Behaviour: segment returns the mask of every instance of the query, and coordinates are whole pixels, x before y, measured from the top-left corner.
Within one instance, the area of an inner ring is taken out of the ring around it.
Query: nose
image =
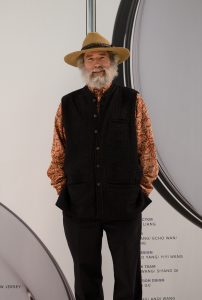
[[[101,62],[99,58],[96,58],[94,61],[94,65],[95,67],[99,67],[102,66]]]
[[[103,70],[103,67],[101,63],[97,62],[94,64],[93,70],[94,68],[94,71],[99,71]]]

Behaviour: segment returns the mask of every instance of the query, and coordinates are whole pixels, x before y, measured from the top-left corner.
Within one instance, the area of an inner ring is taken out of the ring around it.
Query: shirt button
[[[94,98],[91,100],[94,102],[98,101]]]
[[[93,117],[96,118],[97,118],[97,114],[94,114]]]
[[[99,168],[100,168],[100,164],[96,164],[96,167]]]
[[[99,187],[101,184],[102,183],[98,182],[95,184]]]
[[[97,134],[98,132],[97,128],[96,130],[95,128],[94,133]]]
[[[96,150],[100,150],[100,147],[98,146],[97,145]]]

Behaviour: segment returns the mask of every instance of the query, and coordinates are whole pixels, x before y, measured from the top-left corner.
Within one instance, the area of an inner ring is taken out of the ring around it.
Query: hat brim
[[[98,47],[96,48],[92,48],[79,51],[77,51],[67,54],[64,58],[64,60],[66,63],[75,67],[77,67],[77,61],[78,59],[82,54],[97,51],[105,51],[114,53],[114,54],[118,55],[119,59],[118,64],[122,63],[124,61],[129,57],[130,53],[128,49],[127,48],[119,47]]]

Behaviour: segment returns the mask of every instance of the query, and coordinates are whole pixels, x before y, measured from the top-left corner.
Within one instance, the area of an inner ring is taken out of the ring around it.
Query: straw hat
[[[110,42],[97,32],[89,32],[83,42],[81,51],[76,51],[68,54],[64,57],[64,61],[68,64],[77,67],[77,61],[81,54],[82,54],[94,51],[105,51],[112,52],[117,55],[118,55],[119,59],[118,64],[122,63],[124,61],[128,58],[130,54],[128,49],[123,47],[116,47],[110,44]]]

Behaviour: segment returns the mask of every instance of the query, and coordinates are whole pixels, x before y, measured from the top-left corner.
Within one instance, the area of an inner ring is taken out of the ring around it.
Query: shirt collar
[[[88,89],[97,97],[98,101],[102,96],[110,87],[112,83],[109,84],[104,87],[103,87],[100,89],[94,88],[93,90],[92,88],[88,86]]]

